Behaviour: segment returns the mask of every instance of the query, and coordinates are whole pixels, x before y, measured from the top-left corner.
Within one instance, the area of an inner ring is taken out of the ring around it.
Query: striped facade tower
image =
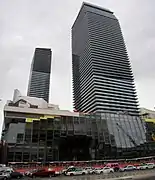
[[[126,48],[120,26],[119,21],[111,11],[88,3],[83,3],[79,13],[72,27],[72,59],[73,81],[73,89],[74,107],[76,111],[83,112],[110,112],[115,113],[120,112],[124,112],[131,115],[138,115],[139,113],[137,97],[134,83],[134,79]]]
[[[33,97],[42,98],[48,102],[49,100],[49,95],[50,81],[51,63],[51,49],[40,48],[36,48],[35,51],[31,67],[30,74],[28,89],[28,91],[27,95]]]

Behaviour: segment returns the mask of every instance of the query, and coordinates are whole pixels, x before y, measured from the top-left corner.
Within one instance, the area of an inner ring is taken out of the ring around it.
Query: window
[[[37,161],[37,151],[34,150],[34,152],[31,152],[31,161]]]
[[[33,144],[34,143],[38,142],[39,130],[33,130],[32,139]],[[29,139],[30,140],[29,138],[32,138],[28,135],[29,136],[25,137],[25,142],[27,139],[27,143]]]
[[[23,155],[23,161],[28,162],[29,161],[30,153],[28,152],[24,152]]]
[[[75,116],[74,120],[74,124],[79,124],[79,118],[76,118]]]
[[[8,160],[9,162],[13,162],[14,160],[14,152],[9,152],[8,155]]]
[[[37,109],[38,107],[38,106],[30,104],[30,108],[34,108]]]
[[[17,136],[17,143],[23,142],[23,140],[24,134],[20,133],[18,133]]]
[[[21,162],[22,160],[22,152],[15,152],[15,161],[17,162]]]
[[[39,137],[40,142],[41,141],[45,141],[46,139],[46,131],[42,130],[40,130]]]
[[[85,124],[85,118],[80,117],[80,124]]]
[[[54,119],[49,119],[48,117],[47,128],[48,129],[53,129],[53,125],[54,127],[53,123],[54,125],[53,120]]]
[[[40,129],[42,130],[46,130],[47,128],[47,121],[45,120],[40,120]]]

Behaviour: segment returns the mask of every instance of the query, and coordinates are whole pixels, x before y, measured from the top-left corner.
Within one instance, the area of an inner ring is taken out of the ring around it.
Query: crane
[[[120,124],[116,123],[117,126],[122,130],[124,134],[126,134],[129,139],[133,144],[136,148],[137,144],[133,138],[126,132]]]

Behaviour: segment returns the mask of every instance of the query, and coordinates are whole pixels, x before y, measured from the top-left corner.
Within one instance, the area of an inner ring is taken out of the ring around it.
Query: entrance
[[[89,151],[89,148],[91,144],[91,138],[86,136],[69,136],[67,137],[62,139],[61,143],[59,147],[59,157],[60,161],[75,161],[90,160],[91,158]]]

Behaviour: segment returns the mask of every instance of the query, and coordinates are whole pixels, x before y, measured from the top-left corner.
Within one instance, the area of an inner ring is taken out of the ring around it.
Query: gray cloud
[[[51,83],[51,97],[50,99],[52,103],[60,104],[60,107],[64,109],[72,109],[72,105],[71,56],[71,27],[82,4],[82,0],[72,1],[74,0],[59,0],[55,1],[47,0],[16,0],[12,1],[8,0],[1,0],[0,3],[0,82],[1,86],[0,91],[0,98],[3,98],[3,103],[8,99],[12,98],[13,89],[19,88],[23,94],[26,94],[29,74],[29,70],[33,54],[35,47],[50,47],[53,51]],[[155,70],[154,72],[155,63],[154,59],[155,53],[155,27],[154,22],[155,14],[154,10],[155,4],[155,0],[103,0],[89,0],[89,2],[97,4],[114,11],[120,22],[129,54],[135,76],[139,99],[141,105],[149,108],[153,108],[155,100],[153,93],[155,89],[154,81],[155,77]]]

